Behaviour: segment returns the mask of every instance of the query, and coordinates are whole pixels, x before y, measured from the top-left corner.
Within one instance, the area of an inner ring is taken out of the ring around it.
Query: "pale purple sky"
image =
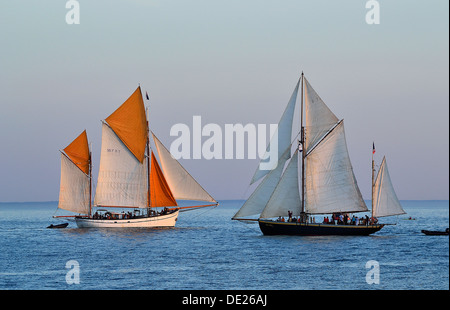
[[[65,1],[0,1],[0,202],[58,200],[60,169],[60,151],[85,129],[93,145],[94,173],[98,168],[101,139],[101,121],[111,113],[140,85],[150,94],[150,126],[168,148],[175,138],[169,136],[170,127],[178,122],[191,126],[193,115],[201,115],[203,123],[230,124],[240,123],[267,124],[278,122],[302,70],[323,100],[339,118],[344,118],[347,142],[356,177],[364,198],[370,198],[371,162],[372,141],[377,147],[376,160],[380,163],[383,155],[387,156],[391,177],[399,199],[449,199],[449,32],[448,1],[380,0],[380,25],[367,25],[365,0],[331,1],[327,0],[287,1],[128,0],[80,0],[80,25],[66,25]],[[249,192],[248,185],[259,160],[183,160],[181,164],[217,199],[245,199]]]

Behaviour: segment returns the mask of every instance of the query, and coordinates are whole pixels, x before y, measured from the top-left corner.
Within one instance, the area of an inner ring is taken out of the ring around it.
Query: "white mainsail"
[[[233,219],[238,219],[261,214],[266,206],[280,179],[284,167],[286,162],[290,156],[290,149],[285,151],[281,158],[279,158],[277,167],[269,172],[265,178],[261,182],[246,201],[244,204],[234,216]]]
[[[306,178],[305,208],[307,213],[316,214],[322,214],[336,212],[362,212],[368,210],[362,197],[354,175],[347,148],[343,120],[316,145],[307,155],[305,169]]]
[[[269,218],[288,215],[288,211],[292,211],[294,216],[300,215],[300,211],[301,199],[299,190],[298,169],[298,149],[297,149],[286,168],[282,176],[260,216],[260,218]]]
[[[217,202],[184,168],[176,159],[174,159],[170,153],[157,137],[152,133],[165,177],[175,199],[188,200],[215,202]]]
[[[147,208],[148,194],[148,189],[147,162],[145,159],[142,164],[131,152],[114,132],[106,123],[102,123],[102,140],[100,164],[94,204],[98,206],[115,206],[126,207]]]
[[[373,217],[381,217],[388,216],[405,214],[406,213],[403,209],[398,199],[392,184],[387,166],[385,157],[383,157],[382,163],[378,172],[374,185],[374,190]]]
[[[278,158],[282,157],[286,150],[290,148],[291,144],[292,129],[293,119],[298,91],[300,80],[299,79],[289,101],[281,118],[278,124],[277,130],[275,132],[267,148],[268,151],[273,147],[278,147]],[[262,170],[258,168],[255,173],[250,184],[252,184],[263,177],[268,174],[272,170],[266,169],[267,170]],[[267,151],[263,158],[267,158]],[[274,138],[277,138],[276,143],[275,142]]]
[[[88,214],[90,209],[89,198],[90,200],[89,186],[90,188],[89,176],[79,169],[63,152],[61,155],[61,169],[60,190],[58,208],[82,214]]]

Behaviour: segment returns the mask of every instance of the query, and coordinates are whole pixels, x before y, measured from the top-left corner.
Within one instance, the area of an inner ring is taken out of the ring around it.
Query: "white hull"
[[[142,217],[131,219],[114,219],[110,220],[104,219],[78,218],[75,219],[76,223],[79,228],[134,228],[146,228],[169,227],[174,227],[178,216],[179,211],[178,210],[174,212],[166,215],[155,216],[151,217]]]

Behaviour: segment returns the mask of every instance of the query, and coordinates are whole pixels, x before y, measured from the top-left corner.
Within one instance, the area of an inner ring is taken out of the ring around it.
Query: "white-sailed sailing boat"
[[[368,235],[381,229],[385,225],[376,223],[375,217],[404,213],[394,192],[384,160],[373,186],[374,203],[372,220],[360,225],[343,224],[339,226],[333,222],[328,224],[311,223],[310,216],[320,214],[347,215],[351,213],[368,211],[356,181],[347,148],[343,120],[339,120],[323,101],[311,86],[302,73],[278,125],[278,166],[272,170],[256,170],[251,184],[263,178],[252,194],[234,216],[233,220],[258,221],[261,231],[268,235],[278,234],[295,235]],[[301,89],[300,141],[296,141],[298,135],[292,138],[292,126],[299,85]],[[289,216],[289,221],[284,221],[285,216]],[[305,108],[303,101],[303,94],[305,94]]]
[[[91,202],[91,157],[85,131],[66,148],[62,152],[60,198],[58,208],[78,213],[75,219],[78,227],[174,227],[180,211],[218,205],[217,201],[209,195],[169,152],[152,132],[164,173],[150,147],[148,123],[140,86],[134,93],[114,112],[102,122],[102,141],[99,172],[93,206]],[[210,204],[179,207],[176,199],[211,202]],[[113,212],[110,208],[131,209],[134,212]]]

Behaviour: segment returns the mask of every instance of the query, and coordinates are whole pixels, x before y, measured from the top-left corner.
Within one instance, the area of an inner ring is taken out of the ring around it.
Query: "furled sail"
[[[113,206],[147,208],[148,188],[147,161],[145,160],[141,163],[116,134],[108,124],[102,122],[102,141],[99,172],[94,205],[101,206]]]
[[[270,143],[267,148],[268,151],[273,147],[278,147],[278,158],[281,158],[287,149],[290,148],[291,144],[292,129],[293,119],[298,91],[300,80],[300,78],[293,92],[290,99],[280,120],[276,131],[271,139]],[[268,169],[262,170],[258,167],[252,179],[250,184],[252,184],[266,175],[271,171]],[[275,138],[277,138],[277,143],[273,143]],[[263,158],[267,158],[267,151]]]
[[[342,119],[313,149],[311,149],[306,158],[305,173],[306,185],[305,192],[305,208],[307,213],[316,214],[322,214],[336,212],[362,212],[368,210],[362,197],[354,175],[347,148],[344,129],[344,124]]]
[[[177,206],[177,203],[165,178],[152,151],[151,158],[150,186],[150,207],[158,207]]]
[[[165,178],[172,192],[175,199],[188,200],[203,201],[216,202],[216,200],[208,193],[201,186],[184,168],[176,159],[174,159],[170,153],[157,137],[152,132],[155,143]]]
[[[262,218],[271,218],[281,216],[288,216],[288,211],[292,211],[295,216],[301,215],[300,214],[301,199],[299,190],[298,155],[298,148],[291,159],[270,198],[260,216]]]
[[[283,155],[279,158],[277,167],[269,172],[265,178],[261,182],[246,201],[244,204],[234,216],[233,219],[240,219],[252,216],[261,214],[268,202],[272,194],[280,179],[285,163],[290,157],[290,149],[287,149]]]
[[[380,168],[377,175],[374,186],[374,191],[373,216],[378,217],[397,215],[403,214],[407,213],[403,209],[397,197],[391,181],[385,157],[384,157]]]
[[[307,153],[334,125],[338,123],[338,119],[322,100],[305,78],[305,148]]]
[[[83,214],[88,214],[90,210],[90,188],[89,165],[90,157],[86,131],[84,131],[68,146],[64,150],[65,153],[61,153],[61,169],[60,190],[58,208]]]

